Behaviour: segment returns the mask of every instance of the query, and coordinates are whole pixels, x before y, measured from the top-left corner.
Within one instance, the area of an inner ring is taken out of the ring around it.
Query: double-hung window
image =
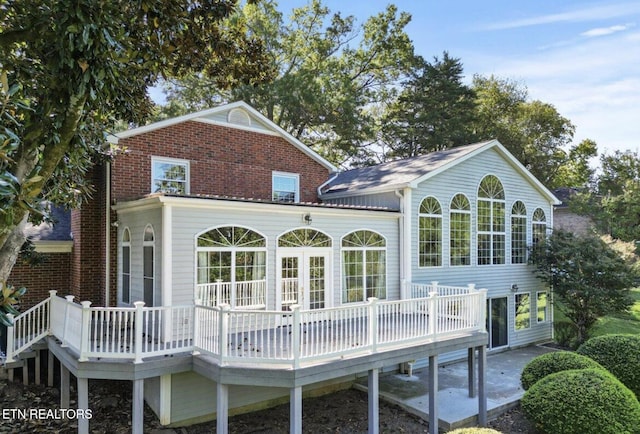
[[[160,192],[175,194],[189,194],[189,161],[185,160],[161,157],[152,157],[152,172],[151,193]]]
[[[272,172],[272,200],[278,202],[299,202],[299,175],[294,173],[276,172]]]

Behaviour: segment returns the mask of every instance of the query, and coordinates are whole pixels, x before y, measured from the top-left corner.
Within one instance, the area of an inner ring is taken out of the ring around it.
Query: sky
[[[610,154],[617,150],[640,151],[640,1],[528,0],[401,0],[391,1],[369,0],[321,0],[331,11],[354,16],[360,25],[369,17],[383,11],[390,2],[413,17],[406,30],[414,45],[416,53],[430,60],[446,51],[453,57],[460,59],[464,67],[465,81],[469,83],[474,74],[492,75],[521,82],[528,90],[530,99],[551,104],[576,126],[574,144],[588,138],[597,142],[599,152]],[[292,9],[306,4],[308,0],[279,0],[279,8],[287,19]]]

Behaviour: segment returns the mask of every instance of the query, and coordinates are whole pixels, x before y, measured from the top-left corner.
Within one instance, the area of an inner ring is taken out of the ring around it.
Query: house
[[[404,362],[423,359],[435,381],[437,362],[468,356],[472,375],[477,351],[481,383],[487,342],[489,351],[521,346],[551,338],[550,295],[527,266],[527,247],[543,238],[551,225],[556,198],[496,140],[343,172],[246,104],[239,102],[125,131],[110,138],[126,151],[94,174],[98,194],[72,217],[73,254],[70,291],[83,305],[53,293],[14,325],[11,359],[36,339],[46,338],[50,351],[62,363],[62,405],[68,404],[69,371],[78,378],[79,408],[87,405],[88,378],[132,379],[134,395],[134,431],[140,429],[143,398],[165,424],[186,424],[217,417],[219,431],[225,432],[227,415],[290,400],[292,433],[301,431],[302,394],[348,382],[365,371],[374,385],[380,369],[396,369]],[[437,427],[437,405],[430,401],[430,425]],[[370,419],[375,421],[377,397],[370,394]],[[480,384],[479,406],[486,409],[486,397]],[[32,318],[47,318],[34,333]],[[78,430],[88,431],[88,421],[82,421]]]

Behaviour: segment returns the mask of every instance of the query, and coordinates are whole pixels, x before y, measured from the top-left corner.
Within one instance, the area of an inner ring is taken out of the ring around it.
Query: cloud
[[[635,2],[631,3],[622,3],[590,7],[561,13],[544,15],[528,18],[493,23],[486,27],[487,30],[501,30],[535,26],[546,24],[569,22],[581,22],[624,17],[631,15],[640,13],[640,3]]]
[[[634,24],[626,24],[624,25],[614,25],[609,27],[605,27],[595,28],[584,32],[579,35],[587,37],[595,37],[604,36],[623,31],[630,29]]]

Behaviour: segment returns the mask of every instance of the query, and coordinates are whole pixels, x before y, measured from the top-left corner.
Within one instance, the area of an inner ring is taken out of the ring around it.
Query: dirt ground
[[[1,406],[0,433],[14,434],[31,433],[77,433],[77,421],[65,418],[24,419],[11,417],[12,409],[60,409],[58,389],[31,384],[27,386],[2,379],[0,383],[0,400]],[[367,393],[352,389],[348,389],[320,397],[303,399],[303,432],[308,433],[367,433]],[[89,402],[92,413],[90,432],[94,434],[123,434],[130,433],[131,383],[122,381],[109,381],[91,380]],[[229,432],[238,434],[259,433],[289,433],[289,408],[286,404],[274,408],[248,414],[231,417],[229,421]],[[380,433],[428,433],[428,422],[380,400]],[[182,428],[169,429],[161,426],[154,413],[146,406],[145,411],[144,432],[152,434],[196,434],[216,432],[215,421]],[[521,413],[518,408],[489,423],[491,427],[503,433],[536,433],[532,426]],[[75,407],[75,397],[72,390],[70,407]]]

